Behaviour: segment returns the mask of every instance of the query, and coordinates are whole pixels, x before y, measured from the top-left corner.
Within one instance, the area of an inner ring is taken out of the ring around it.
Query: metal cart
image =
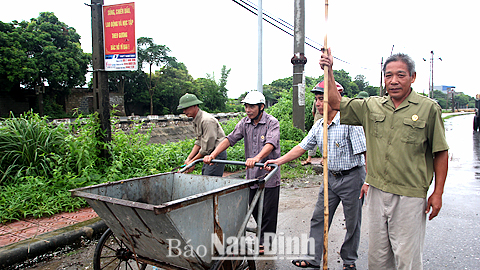
[[[178,172],[166,173],[102,184],[71,190],[72,195],[84,198],[101,218],[105,221],[109,228],[100,239],[94,254],[94,269],[145,269],[147,265],[152,265],[165,269],[255,269],[255,252],[241,255],[226,254],[218,244],[223,242],[225,248],[227,238],[245,236],[246,226],[255,206],[258,202],[259,217],[261,217],[263,210],[263,197],[265,184],[279,168],[274,164],[268,164],[274,169],[263,179],[253,179],[249,180],[187,174],[180,173],[202,160],[198,160]],[[257,185],[259,186],[250,206],[249,201],[250,186]],[[211,162],[246,166],[245,162],[217,160]],[[259,239],[262,218],[258,217],[257,232],[257,239]],[[258,163],[254,166],[263,167],[264,163]]]

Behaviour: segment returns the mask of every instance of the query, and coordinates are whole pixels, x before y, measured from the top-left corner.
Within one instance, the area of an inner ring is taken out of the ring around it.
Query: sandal
[[[292,260],[292,264],[296,266],[296,267],[303,268],[312,268],[319,269],[320,267],[319,265],[315,265],[306,260]]]
[[[349,264],[351,265],[345,264],[344,263],[343,268],[345,270],[356,270],[356,265],[354,264]]]

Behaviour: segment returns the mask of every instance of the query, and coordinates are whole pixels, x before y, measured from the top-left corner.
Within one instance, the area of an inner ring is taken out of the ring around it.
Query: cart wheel
[[[143,270],[146,268],[147,264],[139,262],[137,263],[132,253],[121,240],[117,238],[109,227],[105,232],[100,239],[96,247],[93,260],[94,270],[113,269],[135,269]]]
[[[220,270],[256,270],[256,267],[255,262],[252,258],[252,260],[226,260],[220,261],[211,269]]]

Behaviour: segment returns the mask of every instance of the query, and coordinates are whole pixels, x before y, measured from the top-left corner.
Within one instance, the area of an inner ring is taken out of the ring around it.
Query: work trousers
[[[276,232],[278,212],[279,200],[280,190],[280,186],[270,188],[265,188],[264,195],[264,199],[262,219],[261,235],[259,244],[263,246],[264,240],[264,233],[271,233],[275,234]],[[253,189],[250,189],[249,202],[251,203],[255,195],[257,188]],[[258,217],[258,202],[252,214],[256,222]],[[272,243],[273,239],[270,239],[270,243]]]
[[[402,196],[382,191],[374,187],[370,186],[367,197],[366,202],[369,220],[369,241],[368,264],[368,270],[388,270],[392,269],[407,270],[419,270],[423,269],[422,256],[425,235],[426,221],[426,199],[422,198]]]
[[[203,164],[202,171],[202,175],[215,176],[223,176],[225,165],[226,164],[213,163],[211,164]],[[227,158],[227,152],[225,151],[223,151],[215,158],[221,160],[226,160]]]
[[[329,172],[328,184],[329,218],[329,229],[334,215],[340,201],[342,202],[345,220],[345,224],[347,231],[340,251],[340,255],[344,264],[354,264],[358,257],[358,250],[360,239],[363,199],[359,199],[360,191],[365,179],[366,172],[364,165],[346,175],[341,175],[335,176]],[[317,202],[311,219],[310,230],[310,237],[315,240],[315,251],[310,250],[310,244],[309,247],[308,255],[316,259],[308,261],[315,265],[321,265],[323,255],[324,223],[324,186],[322,183],[319,193]]]
[[[318,146],[316,145],[313,150],[308,150],[308,156],[313,157],[316,155],[317,150]]]

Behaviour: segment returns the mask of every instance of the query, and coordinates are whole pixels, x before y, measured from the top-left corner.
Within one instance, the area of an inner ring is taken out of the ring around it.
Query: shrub
[[[47,121],[46,117],[41,117],[31,111],[14,118],[13,113],[10,118],[3,119],[0,129],[0,151],[1,155],[0,162],[0,171],[2,175],[0,178],[0,184],[4,181],[10,182],[19,177],[28,176],[42,176],[47,177],[51,176],[51,159],[62,154],[65,147],[64,139],[67,133],[63,126],[51,126]]]

